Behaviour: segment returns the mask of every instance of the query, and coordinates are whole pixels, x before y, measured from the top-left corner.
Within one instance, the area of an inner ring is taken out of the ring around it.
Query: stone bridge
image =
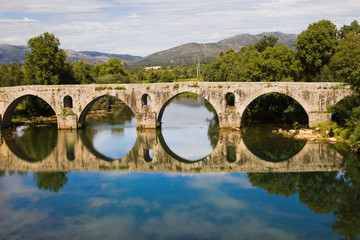
[[[64,171],[141,171],[150,172],[154,171],[161,172],[279,172],[302,172],[325,171],[336,171],[341,170],[344,165],[344,157],[324,143],[306,143],[295,156],[280,162],[272,162],[266,161],[258,157],[248,150],[242,138],[240,131],[220,131],[219,140],[212,153],[205,157],[196,161],[189,161],[181,158],[169,150],[155,130],[150,130],[137,131],[137,139],[131,150],[123,157],[119,159],[110,159],[95,150],[83,137],[80,132],[73,130],[59,130],[57,143],[50,153],[42,159],[34,159],[33,156],[25,153],[22,148],[15,144],[5,136],[1,136],[0,141],[0,170],[21,171],[51,172]],[[233,149],[232,153],[228,153],[231,148]],[[13,134],[9,132],[10,137]]]
[[[245,109],[253,100],[266,93],[276,92],[284,94],[296,100],[304,109],[308,115],[310,128],[318,124],[331,119],[331,114],[327,112],[329,106],[338,102],[351,94],[351,88],[341,83],[329,83],[323,82],[319,83],[291,82],[211,82],[179,82],[177,83],[155,83],[133,84],[106,84],[100,85],[96,84],[82,85],[32,85],[0,88],[0,109],[1,127],[7,127],[11,126],[12,115],[18,103],[26,96],[31,95],[41,98],[51,106],[56,114],[59,129],[76,129],[79,123],[84,125],[86,115],[93,104],[102,96],[111,95],[125,102],[133,112],[137,121],[137,125],[143,128],[154,128],[160,123],[165,108],[171,99],[182,93],[187,92],[195,93],[209,101],[217,112],[220,128],[239,128],[241,124],[241,119]],[[231,102],[227,101],[228,93],[235,99]]]

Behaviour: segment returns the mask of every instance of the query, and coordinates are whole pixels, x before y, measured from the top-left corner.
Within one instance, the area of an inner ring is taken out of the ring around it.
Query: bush
[[[354,129],[356,130],[350,135],[349,142],[350,145],[353,150],[353,151],[358,152],[359,152],[360,148],[360,126],[358,126]]]

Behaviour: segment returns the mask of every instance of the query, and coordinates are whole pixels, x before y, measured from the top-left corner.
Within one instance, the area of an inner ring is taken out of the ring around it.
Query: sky
[[[339,28],[345,24],[349,25],[354,19],[360,22],[360,0],[354,0],[215,0],[102,0],[0,0],[0,44],[26,45],[28,40],[45,32],[50,32],[60,39],[61,48],[79,51],[98,51],[116,54],[128,54],[140,56],[146,56],[153,53],[191,42],[204,43],[214,42],[243,33],[256,34],[275,31],[298,34],[305,30],[308,25],[323,19],[331,20]]]

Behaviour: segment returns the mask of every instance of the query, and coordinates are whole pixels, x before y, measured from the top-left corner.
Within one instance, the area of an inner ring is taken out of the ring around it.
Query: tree
[[[60,40],[52,34],[46,32],[41,35],[30,39],[28,42],[28,46],[32,52],[26,53],[25,66],[25,80],[27,84],[42,84],[47,85],[68,83],[72,81],[69,73],[71,69],[68,64],[65,63],[67,56],[64,50],[59,48],[60,44]]]
[[[349,25],[344,25],[340,30],[340,31],[339,35],[341,39],[343,39],[347,36],[346,35],[352,32],[357,33],[355,34],[360,34],[360,26],[356,20],[355,20],[348,26]]]
[[[119,74],[125,76],[129,75],[128,74],[125,70],[122,64],[121,59],[117,58],[112,58],[110,59],[109,59],[107,64],[103,64],[100,70],[99,75],[100,76],[111,75],[115,75]]]
[[[254,46],[257,51],[262,52],[268,47],[274,47],[278,40],[279,39],[273,36],[264,36],[260,41],[254,44]]]
[[[0,86],[12,86],[21,85],[24,81],[24,72],[22,66],[18,63],[13,63],[9,66],[5,65],[1,65],[0,68]]]
[[[253,46],[244,47],[237,53],[230,49],[225,54],[223,53],[209,64],[204,74],[204,79],[207,81],[247,81],[243,77],[245,67],[247,62],[253,57],[259,55],[259,52],[255,50]]]
[[[87,64],[85,64],[83,60],[81,60],[72,65],[73,70],[74,78],[77,83],[86,84],[93,83],[94,81],[94,80],[91,74],[91,66]]]
[[[260,82],[261,81],[294,81],[298,80],[301,71],[300,62],[296,58],[296,52],[290,49],[283,45],[278,45],[280,46],[268,47],[259,55],[251,58],[246,65],[244,72],[244,77],[246,81]]]
[[[303,74],[307,80],[312,80],[318,74],[319,74],[322,68],[329,63],[331,57],[334,55],[337,43],[337,32],[336,25],[330,21],[326,20],[322,20],[320,21],[309,25],[307,29],[301,33],[298,37],[298,41],[295,45],[297,49],[297,53],[302,65],[303,70]]]
[[[330,63],[330,67],[333,72],[336,81],[341,81],[349,83],[355,91],[360,92],[360,35],[354,32],[350,32],[345,38],[340,41],[336,49],[336,53],[334,55],[331,59]]]

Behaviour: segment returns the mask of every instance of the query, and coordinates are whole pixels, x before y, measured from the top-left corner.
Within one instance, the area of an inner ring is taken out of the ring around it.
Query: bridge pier
[[[135,113],[137,128],[144,129],[155,129],[157,126],[157,120],[156,116],[157,116],[156,112],[139,112]]]
[[[78,119],[76,115],[58,115],[57,118],[57,125],[58,129],[77,129]]]
[[[222,128],[226,128],[239,129],[241,125],[241,118],[240,114],[234,111],[228,112],[229,111],[224,111],[226,112],[218,113],[219,123],[219,127]]]
[[[315,127],[319,124],[324,122],[331,121],[332,114],[327,112],[310,112],[308,113],[309,127],[311,128]]]

